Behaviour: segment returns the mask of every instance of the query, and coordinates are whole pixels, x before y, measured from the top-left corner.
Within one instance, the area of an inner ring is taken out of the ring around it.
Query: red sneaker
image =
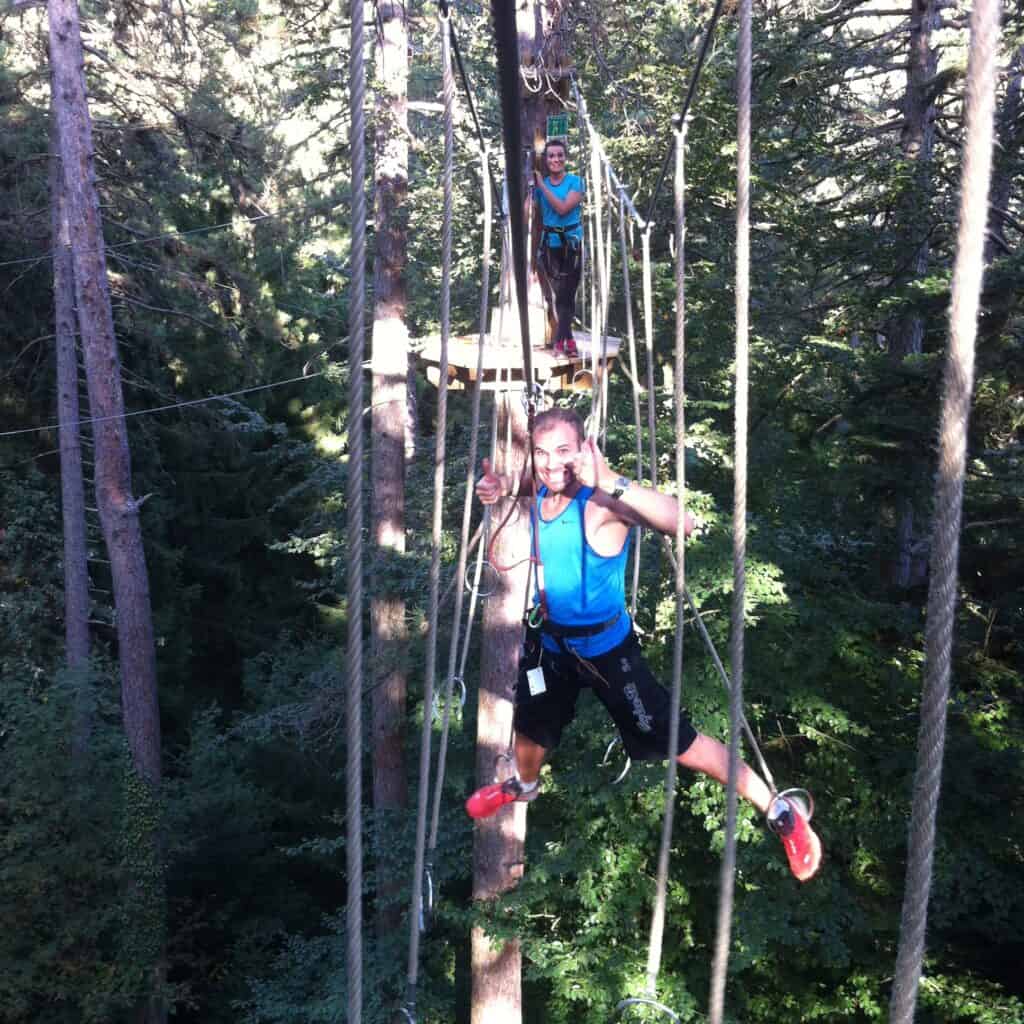
[[[803,883],[813,877],[819,869],[822,856],[821,841],[809,824],[810,814],[804,801],[792,791],[775,796],[769,809],[767,818],[769,828],[779,836],[783,844],[792,874]]]
[[[514,777],[502,782],[482,787],[473,793],[465,803],[466,811],[471,818],[479,819],[491,816],[507,804],[517,801],[530,802],[539,794],[539,784],[525,792],[519,779]]]
[[[575,340],[570,337],[564,341],[564,348],[565,354],[571,358],[578,358],[579,352]]]
[[[553,345],[553,350],[555,355],[562,355],[565,350],[565,345],[564,341],[560,340],[556,340]]]

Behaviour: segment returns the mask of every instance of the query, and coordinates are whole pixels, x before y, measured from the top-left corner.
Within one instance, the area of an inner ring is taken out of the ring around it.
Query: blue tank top
[[[566,508],[552,520],[546,522],[541,515],[541,503],[548,489],[542,487],[538,495],[534,520],[543,568],[543,578],[550,620],[561,625],[572,626],[596,625],[619,615],[615,622],[596,636],[557,640],[542,635],[543,646],[553,651],[562,650],[561,643],[585,657],[595,657],[615,647],[629,635],[632,624],[625,605],[625,572],[630,544],[629,535],[618,554],[608,557],[596,553],[586,540],[584,514],[586,504],[594,489],[581,486]]]

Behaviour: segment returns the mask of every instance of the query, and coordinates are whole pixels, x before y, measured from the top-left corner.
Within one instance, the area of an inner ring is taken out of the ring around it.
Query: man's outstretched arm
[[[628,523],[643,525],[665,534],[674,535],[677,527],[678,503],[676,497],[623,478],[609,466],[600,450],[591,438],[583,442],[576,471],[580,483],[593,487],[609,496],[615,504],[613,508],[614,513]],[[685,514],[685,535],[689,537],[694,527],[694,521],[690,513]]]

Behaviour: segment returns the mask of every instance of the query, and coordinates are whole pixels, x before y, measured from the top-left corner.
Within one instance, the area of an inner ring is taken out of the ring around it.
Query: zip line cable
[[[451,46],[469,109],[474,125],[478,143],[482,151],[486,151],[490,148],[484,137],[473,94],[463,62],[453,18],[449,18],[449,29]],[[496,203],[496,208],[501,212],[501,189],[488,159],[485,163],[486,176],[490,181]]]
[[[81,250],[82,254],[100,251],[108,252],[170,239],[185,237],[222,230],[238,225],[254,224],[265,220],[288,216],[305,212],[318,212],[328,215],[334,210],[321,208],[326,204],[320,203],[285,209],[280,211],[248,217],[190,229],[177,230],[123,242],[105,244],[103,250]],[[54,253],[52,249],[39,255],[0,262],[0,268],[52,260]],[[334,207],[347,205],[342,202],[332,201],[330,205]]]
[[[689,115],[689,110],[715,29],[724,5],[724,0],[717,0],[698,53],[697,62],[692,73],[682,110],[678,116],[684,123]],[[649,202],[646,223],[652,221],[660,192],[668,171],[674,148],[670,143],[663,163],[659,177]]]
[[[85,418],[77,421],[78,426],[141,416],[205,404],[211,402],[233,398],[243,395],[262,391],[294,383],[302,382],[326,375],[326,371],[321,370],[295,377],[272,382],[230,392],[139,410],[106,416]],[[12,437],[61,429],[61,423],[53,423],[43,426],[0,432],[0,438]]]

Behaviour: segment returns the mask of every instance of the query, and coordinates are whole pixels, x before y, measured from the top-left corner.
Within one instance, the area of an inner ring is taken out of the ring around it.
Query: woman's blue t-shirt
[[[563,216],[558,214],[551,205],[543,191],[537,188],[536,194],[541,213],[542,223],[547,226],[562,227],[573,226],[566,232],[568,236],[581,240],[583,236],[580,217],[581,213],[579,204]],[[558,185],[553,185],[549,177],[545,177],[544,183],[558,199],[564,201],[572,190],[584,195],[584,184],[579,176],[567,173]],[[560,238],[554,234],[548,234],[546,240],[550,248],[558,248],[561,244]]]
[[[538,495],[533,529],[537,529],[548,615],[553,622],[565,626],[597,625],[619,615],[615,622],[594,637],[566,638],[561,641],[542,635],[544,646],[551,650],[562,650],[562,643],[584,657],[597,657],[621,643],[631,631],[631,620],[625,605],[625,571],[630,544],[628,535],[619,554],[608,557],[597,554],[586,539],[584,518],[586,503],[594,492],[592,488],[581,486],[565,509],[552,520],[544,520],[541,514],[541,503],[548,489],[542,487]]]

